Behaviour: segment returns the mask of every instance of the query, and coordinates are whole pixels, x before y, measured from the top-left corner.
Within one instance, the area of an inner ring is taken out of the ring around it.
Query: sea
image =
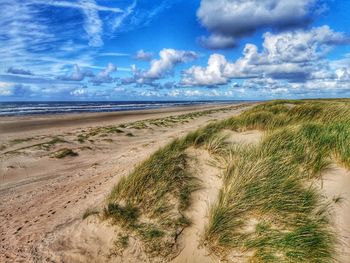
[[[110,101],[106,102],[98,101],[80,102],[82,101],[46,102],[0,102],[0,116],[18,116],[37,115],[58,114],[81,113],[112,112],[123,111],[138,110],[155,109],[171,107],[180,107],[197,105],[220,104],[237,104],[245,101],[238,100],[230,101],[224,100],[226,101]]]

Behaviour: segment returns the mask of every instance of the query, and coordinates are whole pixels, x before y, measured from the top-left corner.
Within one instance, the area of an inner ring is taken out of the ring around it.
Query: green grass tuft
[[[189,158],[185,152],[187,148],[182,140],[176,140],[154,153],[151,157],[138,166],[129,176],[122,179],[113,189],[108,199],[105,211],[106,218],[110,218],[115,222],[134,232],[143,240],[148,243],[147,250],[150,254],[154,253],[162,253],[162,255],[169,255],[173,252],[172,247],[176,241],[173,237],[183,228],[190,224],[188,219],[182,214],[191,206],[191,194],[199,188],[199,180],[189,172]],[[157,243],[149,242],[150,239],[158,239]],[[162,247],[162,251],[160,252],[158,247]],[[127,207],[121,204],[128,204]]]
[[[97,215],[101,212],[96,208],[88,208],[88,210],[87,208],[83,214],[82,218],[83,220],[87,218],[92,215]]]
[[[62,148],[64,149],[61,149],[53,153],[53,157],[56,158],[61,159],[66,157],[69,156],[73,157],[78,156],[78,153],[74,152],[72,149],[66,148]]]

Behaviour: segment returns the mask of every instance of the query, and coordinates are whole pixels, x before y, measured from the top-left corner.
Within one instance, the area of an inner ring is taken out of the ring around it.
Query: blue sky
[[[350,19],[350,1],[344,0],[192,0],[118,0],[0,0],[0,101],[28,100],[32,101],[63,100],[197,100],[236,99],[307,98],[314,97],[350,97]]]

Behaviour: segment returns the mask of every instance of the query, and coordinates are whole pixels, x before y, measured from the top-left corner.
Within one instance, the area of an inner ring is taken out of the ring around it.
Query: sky
[[[66,101],[177,100],[257,100],[283,98],[305,98],[350,97],[350,15],[350,1],[346,0],[150,0],[0,0],[0,101]]]

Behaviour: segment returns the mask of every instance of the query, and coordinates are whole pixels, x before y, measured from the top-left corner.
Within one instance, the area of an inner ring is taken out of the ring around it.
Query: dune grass
[[[25,142],[27,142],[35,139],[32,137],[26,137],[28,138],[24,138],[14,139],[9,142],[9,143],[14,145],[15,144],[19,144]]]
[[[322,198],[317,189],[309,185],[303,172],[291,156],[283,152],[276,151],[267,144],[248,147],[240,149],[236,153],[235,163],[227,171],[224,176],[224,187],[221,191],[217,203],[211,208],[209,224],[205,234],[205,240],[210,250],[221,256],[227,256],[233,250],[243,255],[249,254],[253,262],[328,262],[332,259],[335,239],[329,224],[327,205],[321,202]]]
[[[326,203],[318,188],[314,187],[314,182],[321,179],[323,174],[334,161],[350,169],[350,100],[313,100],[303,101],[283,100],[260,104],[235,117],[212,123],[189,134],[182,139],[178,139],[156,152],[116,185],[108,198],[104,213],[106,218],[111,218],[113,222],[119,224],[127,231],[137,235],[144,243],[148,254],[166,257],[174,253],[178,237],[184,228],[190,225],[185,211],[191,207],[191,194],[201,186],[200,181],[189,169],[189,158],[185,151],[190,147],[197,147],[205,149],[217,160],[223,170],[223,185],[216,203],[211,207],[209,222],[206,228],[203,242],[209,250],[220,258],[245,257],[251,262],[334,262],[336,240],[329,217],[330,203]],[[265,132],[262,141],[256,145],[240,145],[228,143],[226,136],[221,133],[228,128],[237,132],[256,129]]]
[[[89,217],[89,216],[96,215],[97,215],[101,212],[96,208],[89,208],[87,209],[86,209],[82,216],[82,218],[83,220]]]
[[[165,257],[172,253],[175,245],[178,233],[186,226],[190,224],[189,219],[184,216],[183,212],[187,210],[191,203],[191,193],[200,187],[199,180],[190,173],[189,168],[189,158],[185,152],[186,147],[183,141],[175,140],[167,146],[159,150],[155,153],[147,160],[138,166],[129,176],[122,179],[113,189],[109,197],[104,213],[106,218],[111,218],[113,222],[120,224],[125,229],[139,236],[144,242],[146,251],[153,255],[161,255]]]
[[[242,114],[238,117],[227,120],[218,125],[236,130],[258,129],[266,132],[260,145],[237,148],[232,153],[235,157],[226,171],[224,177],[224,185],[217,202],[211,209],[210,216],[210,221],[205,234],[205,242],[210,250],[222,257],[230,257],[230,253],[237,253],[242,256],[249,257],[252,262],[334,262],[336,239],[329,220],[329,203],[325,203],[317,188],[312,187],[313,180],[322,178],[322,172],[328,169],[332,161],[336,161],[340,164],[349,168],[350,131],[350,105],[348,101],[309,101],[293,103],[276,101],[260,105]],[[228,155],[224,151],[222,155]]]
[[[48,151],[56,145],[58,144],[65,143],[66,143],[66,141],[60,137],[57,136],[52,138],[51,139],[50,141],[42,142],[18,148],[4,152],[3,154],[10,154],[19,152],[19,151],[28,149],[33,148],[38,148],[43,150]],[[18,143],[34,140],[31,138],[27,139],[17,139]]]
[[[148,119],[115,125],[96,127],[91,128],[86,131],[82,131],[81,134],[78,134],[76,139],[79,143],[83,143],[87,140],[92,137],[99,136],[105,136],[122,133],[131,134],[130,129],[139,130],[149,129],[163,127],[174,127],[175,125],[189,122],[191,120],[198,118],[202,116],[208,115],[220,112],[226,112],[240,108],[246,106],[243,104],[240,105],[226,106],[219,108],[206,110],[202,110],[183,114],[164,117],[160,118]],[[122,130],[126,128],[128,130]]]
[[[69,156],[73,157],[78,156],[78,153],[74,152],[72,149],[67,148],[63,148],[53,153],[53,157],[59,159],[61,159]]]

